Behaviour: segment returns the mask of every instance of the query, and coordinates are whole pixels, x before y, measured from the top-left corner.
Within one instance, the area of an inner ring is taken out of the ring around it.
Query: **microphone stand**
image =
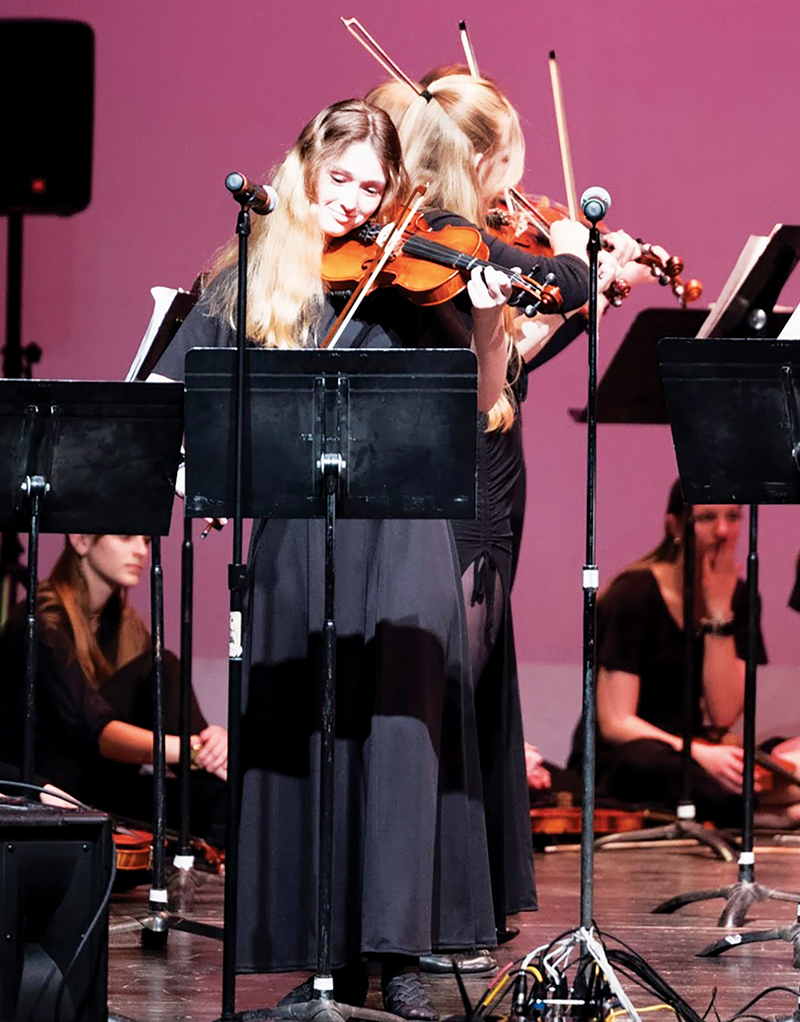
[[[238,239],[238,289],[236,330],[237,352],[233,407],[235,428],[234,441],[234,513],[233,518],[232,561],[228,569],[230,623],[228,697],[228,781],[227,795],[222,984],[222,1022],[231,1022],[235,1018],[236,974],[237,891],[239,867],[239,839],[241,792],[240,750],[242,671],[242,628],[244,592],[246,584],[246,566],[242,561],[243,515],[242,503],[247,277],[248,238],[251,230],[250,213],[245,196],[234,196],[240,203],[236,231]]]
[[[582,574],[583,604],[583,726],[582,816],[580,858],[580,926],[565,939],[580,948],[579,982],[575,985],[574,995],[580,1007],[574,1017],[589,1018],[602,1012],[602,1005],[589,1003],[589,999],[605,998],[608,987],[617,998],[631,1019],[640,1022],[640,1017],[606,958],[594,925],[593,895],[594,891],[594,839],[596,742],[596,603],[599,575],[595,560],[596,537],[597,411],[598,273],[598,259],[601,243],[597,222],[606,215],[611,199],[587,201],[588,193],[584,193],[581,204],[584,215],[590,222],[588,247],[589,277],[586,512],[585,559]],[[598,965],[605,982],[598,987],[591,979],[593,963]]]
[[[591,221],[587,250],[589,258],[588,384],[587,405],[587,460],[586,493],[585,558],[582,575],[583,603],[583,686],[582,690],[584,755],[582,777],[582,810],[580,892],[580,930],[590,932],[593,926],[594,846],[596,747],[596,602],[599,574],[596,564],[596,524],[597,427],[596,395],[597,391],[598,295],[598,257],[600,249],[600,234],[596,224],[602,216]]]

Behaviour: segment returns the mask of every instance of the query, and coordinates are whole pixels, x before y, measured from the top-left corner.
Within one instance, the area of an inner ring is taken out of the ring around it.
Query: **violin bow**
[[[550,237],[550,225],[546,218],[542,216],[534,204],[528,200],[515,186],[504,189],[506,204],[509,210],[513,212],[515,205],[524,208],[547,241]],[[466,22],[463,20],[458,23],[462,46],[471,76],[475,78],[480,78],[476,57],[467,30]]]
[[[558,66],[555,51],[551,50],[549,56],[549,67],[555,110],[559,143],[566,191],[567,203],[571,219],[579,220],[579,211],[572,159],[567,129],[565,109]]]
[[[347,18],[341,17],[340,19],[345,27],[356,40],[394,79],[408,86],[419,96],[424,93],[424,89],[402,70],[399,66],[377,42],[356,18]]]
[[[402,240],[406,229],[417,214],[427,189],[426,185],[420,184],[415,189],[403,208],[397,222],[386,225],[381,234],[387,235],[380,254],[375,257],[372,265],[362,278],[342,311],[333,324],[319,347],[323,349],[335,347],[347,326],[350,322],[395,250]],[[381,247],[381,236],[377,244]]]
[[[469,36],[465,19],[459,22],[459,30],[462,47],[465,55],[466,62],[472,77],[479,78],[480,74],[472,45]]]

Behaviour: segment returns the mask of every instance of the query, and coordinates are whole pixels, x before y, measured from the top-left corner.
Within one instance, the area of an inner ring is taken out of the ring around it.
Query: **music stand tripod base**
[[[693,821],[677,819],[671,823],[644,829],[602,836],[595,841],[595,846],[598,850],[612,849],[618,844],[628,841],[645,843],[686,838],[690,838],[711,849],[719,861],[732,862],[736,857],[730,845],[719,833]]]

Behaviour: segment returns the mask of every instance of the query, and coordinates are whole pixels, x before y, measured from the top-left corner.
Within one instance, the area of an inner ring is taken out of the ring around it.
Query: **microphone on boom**
[[[595,186],[587,189],[581,197],[580,204],[583,215],[594,224],[603,219],[607,214],[611,204],[611,197],[607,190],[599,186]]]
[[[234,199],[244,207],[248,207],[256,214],[265,215],[274,211],[278,203],[278,195],[275,189],[268,185],[261,185],[250,181],[247,177],[240,173],[235,172],[228,175],[225,180],[225,186],[231,193]]]

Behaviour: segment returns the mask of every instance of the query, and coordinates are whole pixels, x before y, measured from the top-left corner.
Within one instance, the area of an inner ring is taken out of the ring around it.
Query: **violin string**
[[[494,268],[508,276],[512,284],[532,293],[540,300],[545,294],[544,285],[532,278],[509,270],[508,268],[484,259],[463,253],[426,238],[412,236],[403,243],[402,251],[411,256],[424,259],[454,268],[468,271],[477,266]],[[531,272],[535,272],[539,267],[534,267]]]

